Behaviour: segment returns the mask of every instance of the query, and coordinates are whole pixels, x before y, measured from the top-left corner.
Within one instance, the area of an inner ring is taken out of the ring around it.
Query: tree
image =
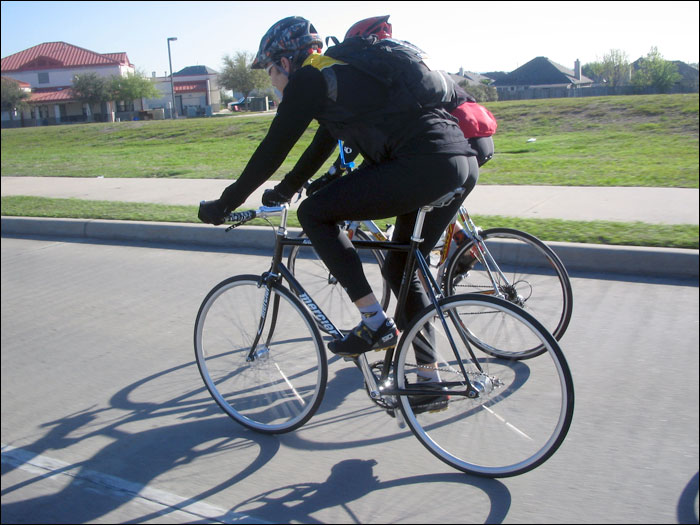
[[[0,93],[2,111],[7,111],[10,116],[10,120],[13,120],[13,114],[15,110],[21,110],[27,107],[27,103],[26,101],[30,96],[30,94],[22,90],[18,83],[8,78],[2,78],[1,83],[1,95]]]
[[[105,78],[100,76],[93,72],[89,72],[84,74],[75,75],[72,82],[72,89],[74,94],[79,101],[88,105],[88,119],[92,120],[91,104],[99,104],[111,101],[111,93],[109,87],[109,82]]]
[[[475,98],[477,102],[481,102],[498,101],[498,96],[497,89],[488,85],[484,82],[480,84],[470,84],[465,80],[459,82],[459,85]]]
[[[583,65],[582,70],[581,69],[583,75],[593,80],[594,82],[599,83],[608,82],[605,74],[604,67],[602,62],[594,62]]]
[[[665,60],[656,47],[652,47],[647,56],[639,60],[638,68],[633,77],[633,84],[640,87],[653,86],[660,93],[665,93],[677,82],[681,80],[677,66],[673,63]]]
[[[626,53],[620,50],[613,49],[607,54],[603,56],[603,71],[607,79],[608,85],[615,86],[619,86],[629,84],[630,78],[631,67]]]
[[[112,100],[125,102],[145,98],[157,98],[161,97],[161,93],[155,86],[152,81],[140,72],[137,72],[133,74],[129,73],[125,76],[113,76],[110,81],[109,86]]]
[[[250,64],[255,56],[250,53],[238,51],[233,57],[225,55],[223,59],[224,66],[222,71],[219,75],[219,82],[225,89],[242,93],[246,100],[246,107],[248,95],[255,90],[262,90],[272,86],[265,70],[250,69]]]
[[[604,55],[602,62],[594,62],[585,64],[582,68],[582,73],[596,82],[601,83],[605,83],[610,86],[619,86],[629,84],[630,80],[631,67],[626,53],[617,49],[613,49]]]

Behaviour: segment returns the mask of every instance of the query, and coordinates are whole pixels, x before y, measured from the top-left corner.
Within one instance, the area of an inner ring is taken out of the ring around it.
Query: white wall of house
[[[218,111],[221,106],[220,90],[216,79],[217,75],[197,75],[193,76],[178,76],[174,77],[174,83],[209,80],[209,104],[207,104],[207,92],[175,93],[176,103],[178,106],[178,114],[187,116],[187,106],[204,109],[207,105],[211,105],[212,111]],[[163,77],[152,77],[156,87],[161,93],[161,97],[142,100],[144,110],[149,109],[165,108],[166,109],[170,108],[172,99],[170,77],[167,76]],[[180,110],[180,99],[181,101],[182,113]]]
[[[70,69],[51,69],[27,71],[20,71],[11,73],[12,78],[29,83],[34,88],[47,88],[71,86],[73,81],[74,76],[91,72],[103,77],[118,76],[126,76],[127,73],[134,74],[134,67],[118,66],[94,66]]]
[[[153,77],[151,79],[154,83],[156,88],[161,92],[161,96],[157,98],[146,99],[142,99],[143,110],[163,108],[169,108],[172,99],[171,94],[171,86],[169,77]]]
[[[92,66],[73,68],[61,68],[21,71],[15,71],[11,73],[12,78],[30,84],[34,89],[68,87],[72,86],[73,78],[77,75],[88,73],[94,73],[102,77],[108,78],[112,76],[125,76],[135,72],[133,67],[124,65],[110,65],[108,66]],[[54,118],[61,119],[83,115],[87,115],[88,110],[87,106],[79,102],[48,102],[44,104],[32,104],[31,108],[24,111],[23,115],[25,119],[42,118]],[[99,104],[93,104],[88,111],[92,114],[101,113],[102,109]],[[10,115],[3,111],[2,120],[9,120]],[[135,109],[140,110],[140,101],[134,101]],[[116,109],[112,103],[107,111],[112,113]],[[21,119],[21,115],[14,115],[12,120]]]

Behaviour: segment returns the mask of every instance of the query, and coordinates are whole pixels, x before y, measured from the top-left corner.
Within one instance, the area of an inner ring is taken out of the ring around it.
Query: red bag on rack
[[[459,120],[459,125],[463,132],[466,138],[488,137],[493,135],[496,131],[497,127],[497,123],[495,118],[489,110],[483,106],[475,102],[464,102],[450,113]]]

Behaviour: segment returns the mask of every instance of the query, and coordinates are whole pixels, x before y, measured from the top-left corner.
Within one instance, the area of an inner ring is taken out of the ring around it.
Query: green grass
[[[482,169],[479,184],[528,184],[598,186],[698,187],[698,94],[579,98],[494,102],[486,104],[498,119],[499,127],[495,138],[497,156]],[[268,129],[272,115],[257,116],[84,124],[2,130],[1,169],[4,176],[125,177],[220,178],[236,179]],[[317,126],[312,123],[273,178],[277,180],[290,170],[312,138]]]
[[[495,138],[497,156],[482,169],[479,184],[678,187],[698,188],[698,94],[577,98],[495,102],[486,104],[500,122]],[[126,177],[217,178],[236,179],[266,133],[273,115],[86,124],[2,130],[1,170],[3,176]],[[556,241],[689,248],[698,249],[698,225],[663,226],[639,223],[585,222],[479,216],[477,223],[484,228],[502,226],[525,230],[547,241]],[[184,222],[198,222],[195,207],[14,196],[2,198],[2,215]],[[318,126],[312,123],[272,179],[279,180],[289,171],[311,140]],[[290,225],[299,226],[293,213]],[[331,157],[321,173],[335,160]]]
[[[581,99],[555,99],[499,102],[488,105],[500,124],[495,138],[497,154],[485,168],[480,183],[499,184],[526,184],[604,186],[698,187],[698,95],[596,97]],[[528,138],[537,138],[535,142],[527,143]]]
[[[588,222],[540,219],[523,219],[495,216],[474,216],[475,223],[484,229],[495,227],[510,227],[526,231],[546,241],[576,242],[585,243],[698,249],[699,225],[653,225],[641,223],[624,223],[605,221],[592,221]],[[37,197],[10,196],[1,198],[2,216],[21,216],[121,220],[197,223],[197,206],[186,206],[69,199],[57,199]],[[289,227],[300,227],[296,215],[292,210],[288,223]],[[377,221],[381,225],[392,223],[392,219]],[[268,222],[257,220],[250,224],[264,225]]]

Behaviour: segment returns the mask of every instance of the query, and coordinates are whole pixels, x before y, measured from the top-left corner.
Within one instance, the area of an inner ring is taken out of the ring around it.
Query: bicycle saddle
[[[459,187],[449,192],[428,205],[428,207],[437,208],[443,207],[449,205],[455,198],[463,195],[466,189],[462,187]]]

